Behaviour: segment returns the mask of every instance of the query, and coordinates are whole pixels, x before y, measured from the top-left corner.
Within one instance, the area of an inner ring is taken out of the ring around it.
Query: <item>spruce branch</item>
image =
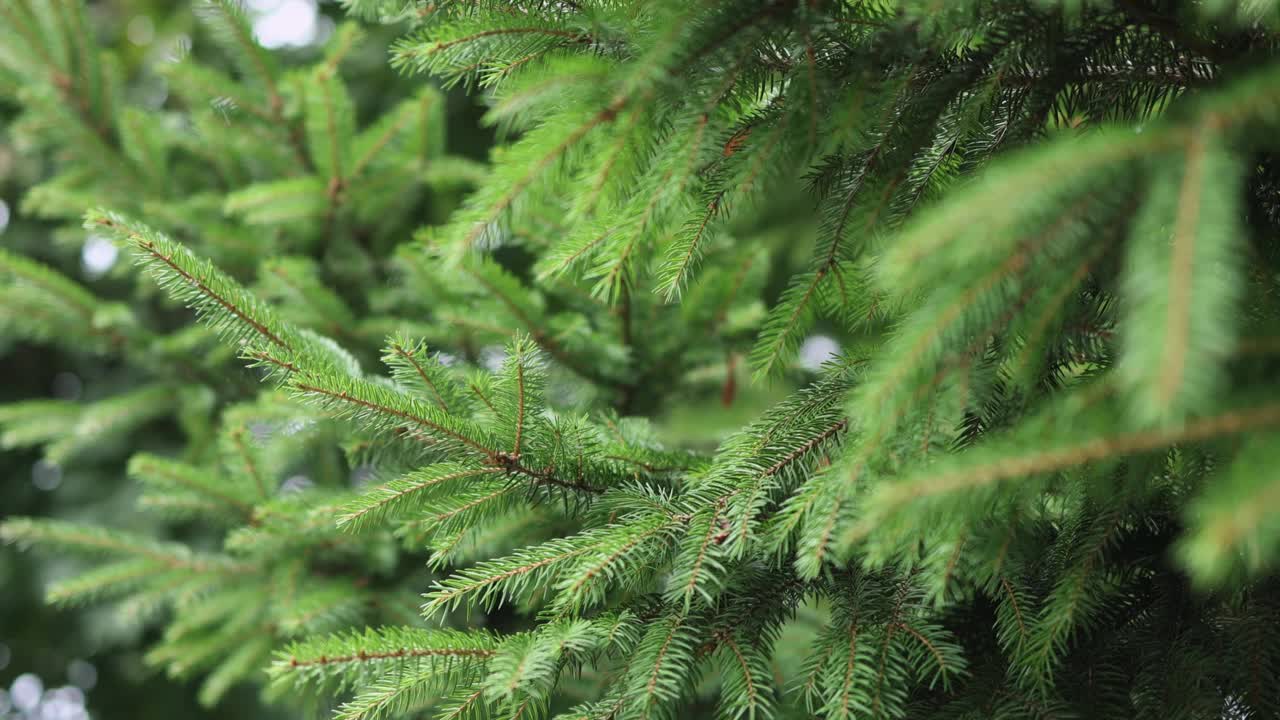
[[[1275,451],[1275,432],[1266,432],[1248,437],[1239,453],[1223,471],[1214,486],[1195,501],[1188,510],[1191,530],[1178,546],[1180,556],[1197,581],[1207,586],[1223,582],[1242,563],[1249,572],[1258,572],[1270,566],[1268,547],[1274,547],[1275,529],[1269,508],[1273,508],[1278,491],[1269,462]]]
[[[407,425],[410,429],[424,433],[425,438],[458,444],[471,451],[489,458],[495,457],[499,451],[492,448],[492,440],[469,421],[445,415],[410,398],[402,397],[380,386],[364,380],[334,376],[304,376],[291,378],[289,384],[301,397],[312,399],[321,405],[332,409],[343,416],[373,423],[378,429],[393,430]]]
[[[1216,388],[1220,371],[1215,360],[1236,343],[1230,328],[1219,319],[1234,312],[1236,283],[1233,278],[1238,248],[1233,245],[1243,233],[1234,223],[1238,213],[1233,209],[1241,194],[1237,179],[1242,174],[1234,158],[1218,147],[1216,124],[1210,118],[1188,136],[1181,167],[1165,165],[1170,180],[1180,170],[1180,183],[1157,181],[1136,223],[1130,248],[1128,288],[1132,304],[1127,322],[1126,355],[1120,364],[1134,395],[1134,413],[1146,422],[1176,419],[1193,403],[1206,399]],[[1158,357],[1150,357],[1148,351],[1158,351]],[[1154,317],[1163,308],[1163,318]]]
[[[220,486],[218,481],[203,472],[198,468],[171,461],[148,454],[138,454],[129,460],[129,474],[143,482],[160,488],[173,487],[192,492],[196,495],[211,499],[217,504],[232,510],[244,519],[251,520],[254,512],[253,505],[247,500]]]
[[[347,655],[327,655],[311,656],[296,649],[286,661],[290,669],[317,666],[328,666],[361,663],[378,663],[391,659],[408,659],[432,657],[452,657],[485,658],[490,657],[494,654],[493,650],[477,648],[433,647],[397,647],[393,649],[376,651],[360,651]]]
[[[500,468],[484,467],[472,467],[456,464],[440,464],[427,467],[384,485],[362,496],[347,506],[338,520],[338,526],[356,531],[381,522],[389,515],[422,504],[422,497],[438,491],[440,486],[446,486],[457,481],[503,472]]]
[[[1114,423],[1103,418],[1114,409],[1106,405],[1077,418],[1076,423],[1088,417],[1087,431],[1074,438],[1054,438],[1055,442],[1047,448],[1027,449],[1015,433],[984,448],[985,452],[968,453],[950,464],[950,469],[932,468],[927,475],[908,476],[887,485],[867,500],[868,511],[858,526],[850,531],[852,537],[867,537],[873,523],[900,517],[910,506],[921,506],[944,497],[978,492],[1008,480],[1051,473],[1092,462],[1129,456],[1183,443],[1193,443],[1270,427],[1280,422],[1280,405],[1241,403],[1215,414],[1198,417],[1170,427],[1144,430],[1115,430]],[[1029,424],[1028,431],[1034,436],[1041,434],[1042,423],[1062,421],[1062,411],[1054,409],[1041,414],[1039,422]]]
[[[96,210],[88,212],[85,222],[87,229],[108,231],[121,244],[134,250],[159,282],[174,289],[175,295],[188,301],[222,336],[231,341],[247,340],[255,336],[287,350],[293,348],[285,338],[292,334],[264,304],[248,293],[233,280],[177,243],[145,226],[108,211]]]
[[[0,525],[0,538],[6,542],[27,544],[40,543],[79,552],[115,554],[140,558],[156,566],[172,570],[185,570],[202,574],[234,575],[251,571],[247,566],[234,563],[223,557],[195,554],[184,545],[159,543],[149,538],[111,529],[88,527],[68,522],[44,519],[13,518]]]
[[[446,413],[454,414],[464,411],[470,404],[457,380],[449,375],[446,369],[436,358],[430,357],[425,342],[411,340],[404,335],[397,335],[389,340],[383,361],[392,368],[393,377],[404,386],[420,389]]]
[[[549,576],[559,570],[558,566],[588,552],[596,537],[591,533],[550,541],[540,546],[520,550],[508,558],[483,562],[458,572],[443,581],[437,581],[423,608],[423,614],[429,618],[444,610],[451,610],[460,606],[464,602],[490,610],[500,605],[505,599],[516,598],[546,582]]]

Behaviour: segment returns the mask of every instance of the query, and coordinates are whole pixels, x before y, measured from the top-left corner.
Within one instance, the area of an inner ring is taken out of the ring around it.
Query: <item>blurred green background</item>
[[[74,573],[78,565],[0,545],[0,719],[76,720],[82,718],[250,718],[289,717],[282,709],[262,706],[253,687],[236,688],[216,709],[205,709],[196,704],[194,683],[171,680],[144,664],[142,648],[156,629],[131,625],[111,608],[52,608],[43,603],[43,589],[50,580]],[[53,516],[129,527],[152,526],[157,521],[134,508],[135,490],[124,474],[124,461],[137,447],[107,446],[65,468],[42,461],[36,451],[0,450],[4,487],[0,494],[0,517],[15,515]],[[28,151],[10,131],[17,108],[0,102],[0,245],[43,261],[109,297],[126,297],[129,284],[122,279],[123,262],[111,244],[25,218],[20,207],[25,191],[47,176],[47,158]],[[218,63],[191,12],[196,3],[176,0],[92,0],[87,4],[98,43],[120,55],[128,81],[127,94],[133,104],[159,109],[171,102],[163,78],[152,68],[184,49]],[[0,343],[0,403],[45,397],[84,400],[110,395],[111,387],[131,383],[130,369],[110,360],[62,353],[49,345]],[[246,0],[260,42],[299,62],[313,60],[341,17],[341,8],[326,0]],[[478,127],[470,104],[458,95],[453,151],[482,158],[490,139]],[[356,62],[369,81],[352,85],[365,93],[399,93],[392,84],[402,82],[387,68],[385,54],[371,53]],[[148,447],[162,451],[181,442],[179,429],[159,422],[141,436]],[[169,530],[178,534],[190,531],[179,526]]]

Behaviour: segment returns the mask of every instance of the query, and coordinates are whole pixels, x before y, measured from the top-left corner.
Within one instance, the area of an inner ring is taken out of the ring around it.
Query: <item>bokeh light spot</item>
[[[101,236],[91,235],[86,241],[82,249],[82,262],[85,272],[91,277],[97,277],[106,273],[114,264],[118,256],[118,250],[114,244]]]

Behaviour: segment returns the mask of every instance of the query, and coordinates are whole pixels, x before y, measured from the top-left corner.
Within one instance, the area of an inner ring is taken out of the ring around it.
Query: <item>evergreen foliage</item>
[[[32,141],[61,155],[63,172],[28,195],[27,211],[63,219],[92,205],[83,226],[131,253],[139,269],[139,302],[102,304],[88,289],[16,253],[0,254],[3,331],[135,363],[147,384],[88,406],[38,400],[0,408],[6,445],[37,445],[66,462],[107,433],[126,433],[158,417],[179,417],[191,441],[179,458],[140,453],[129,463],[147,506],[211,525],[221,541],[215,549],[47,519],[8,519],[0,532],[9,541],[107,556],[107,562],[50,590],[58,603],[117,597],[134,613],[169,608],[150,658],[176,676],[201,673],[209,703],[239,679],[264,679],[272,697],[338,702],[338,718],[825,718],[1270,717],[1280,713],[1277,478],[1280,185],[1280,4],[1271,0],[1011,0],[996,2],[718,0],[466,2],[344,1],[353,16],[410,26],[391,47],[391,66],[484,96],[502,142],[485,168],[444,155],[442,96],[428,85],[364,123],[340,70],[361,31],[344,25],[315,66],[286,70],[254,41],[236,2],[208,0],[203,13],[238,73],[233,79],[194,61],[175,62],[171,79],[188,107],[182,125],[124,108],[82,34],[60,31],[79,5],[4,0],[8,74],[45,80],[17,91]],[[735,398],[737,358],[748,357],[755,380],[790,392],[711,450],[664,434],[662,411],[686,396]],[[799,346],[817,327],[841,337],[845,351],[815,371],[796,363]],[[146,312],[156,285],[204,322],[166,329]],[[419,212],[420,192],[475,184],[448,219]],[[231,353],[264,381],[256,391],[228,369]],[[297,471],[316,479],[310,488],[280,482]]]

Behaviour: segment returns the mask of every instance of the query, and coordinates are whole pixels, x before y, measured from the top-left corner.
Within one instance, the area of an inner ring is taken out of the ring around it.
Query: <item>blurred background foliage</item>
[[[0,718],[71,720],[88,716],[147,718],[281,717],[282,710],[262,705],[253,687],[238,687],[212,710],[196,702],[196,683],[171,680],[143,663],[143,649],[158,628],[128,624],[109,608],[55,608],[45,604],[43,589],[53,580],[74,574],[80,565],[68,559],[52,560],[0,545]],[[138,511],[136,486],[124,475],[127,456],[143,447],[161,451],[182,445],[185,435],[170,417],[147,424],[140,432],[97,446],[61,467],[41,458],[40,448],[0,451],[0,471],[5,479],[0,498],[0,517],[19,515],[55,517],[141,529],[161,527],[177,536],[195,531]],[[0,247],[42,261],[90,287],[100,297],[127,300],[132,287],[112,245],[61,223],[43,222],[22,210],[22,197],[52,173],[52,158],[25,145],[13,122],[20,108],[0,100]],[[206,64],[227,66],[192,13],[193,3],[170,0],[102,0],[89,3],[89,21],[98,44],[119,59],[129,101],[138,107],[167,110],[176,103],[156,65],[187,51]],[[119,359],[68,352],[51,344],[0,341],[0,403],[42,398],[88,402],[113,395],[139,382],[136,372]],[[286,64],[314,62],[343,15],[340,6],[326,0],[251,0],[247,3],[259,41],[277,53]],[[416,84],[390,72],[382,49],[397,30],[372,28],[387,38],[374,37],[346,64],[358,108],[371,108],[408,96]],[[476,121],[478,111],[459,92],[450,97],[449,130],[451,152],[482,159],[492,138]]]

